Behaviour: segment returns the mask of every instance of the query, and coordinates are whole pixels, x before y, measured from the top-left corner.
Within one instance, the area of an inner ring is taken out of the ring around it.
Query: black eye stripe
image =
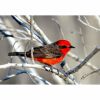
[[[76,48],[74,46],[70,46],[62,45],[64,46],[60,46],[58,47],[62,49],[67,48]]]
[[[76,48],[74,46],[70,46],[63,45],[61,46],[58,47],[62,49],[67,48]]]
[[[67,46],[62,46],[62,48],[67,48]]]
[[[63,46],[59,46],[61,49],[66,48],[70,48],[64,45]]]

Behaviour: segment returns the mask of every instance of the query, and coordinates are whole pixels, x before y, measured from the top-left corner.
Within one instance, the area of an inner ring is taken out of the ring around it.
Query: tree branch
[[[100,31],[100,29],[93,26],[88,23],[90,22],[86,23],[87,21],[87,20],[85,16],[82,16],[85,18],[86,22],[85,22],[81,20],[81,16],[79,16],[78,19],[82,24],[91,28],[92,29],[97,30],[95,31]],[[96,18],[97,18],[97,17],[96,16]]]
[[[99,45],[98,47],[97,47],[84,59],[80,64],[66,72],[65,75],[66,76],[67,76],[78,71],[80,69],[93,57],[100,49]]]
[[[96,70],[86,74],[81,77],[81,81],[82,80],[89,76],[98,72],[100,72],[100,68]]]
[[[35,79],[40,81],[41,83],[45,82],[43,83],[46,84],[51,85],[51,83],[44,79],[38,76],[34,75],[32,75],[34,74],[25,70],[19,70],[21,71],[17,71],[17,73],[9,75],[6,77],[0,80],[0,82],[3,82],[17,76],[18,75],[23,74],[27,74],[28,72],[30,76],[31,74]],[[35,83],[35,80],[34,81]]]

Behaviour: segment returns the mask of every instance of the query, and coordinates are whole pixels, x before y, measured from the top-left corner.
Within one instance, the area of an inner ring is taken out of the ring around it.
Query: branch
[[[82,80],[89,76],[98,72],[100,72],[100,69],[96,69],[98,70],[93,71],[82,76],[81,79]]]
[[[57,69],[50,66],[51,67],[47,66],[43,67],[42,65],[36,64],[31,64],[23,63],[25,64],[19,63],[21,64],[15,63],[7,63],[9,64],[0,65],[0,69],[14,68],[18,69],[23,68],[29,68],[27,69],[31,68],[35,68],[45,70],[49,72],[51,72],[59,76],[60,76],[60,77],[65,79],[64,74],[66,73],[64,71],[60,70]]]
[[[74,54],[70,52],[68,54],[69,58],[70,57],[76,61],[81,63],[83,60],[84,59],[81,59],[77,56]],[[80,27],[80,32],[79,33],[81,37],[84,49],[85,57],[87,56],[86,47],[85,46],[85,42],[81,28]],[[94,65],[88,62],[87,61],[86,66],[92,69],[93,70],[97,70],[98,68]],[[85,16],[84,16],[87,23],[89,23]]]
[[[100,49],[99,45],[98,47],[97,47],[84,59],[80,64],[66,72],[65,75],[66,76],[67,76],[78,71],[80,69],[93,57]]]
[[[69,52],[67,56],[71,57],[73,59],[77,62],[81,62],[80,63],[84,60],[82,59],[81,59],[77,56],[74,54],[70,52]],[[86,66],[92,69],[93,70],[97,70],[98,68],[94,65],[88,62],[87,61]]]
[[[17,42],[16,45],[14,47],[16,51],[24,51],[24,49],[23,46],[21,42]],[[16,42],[16,39],[11,37],[7,38],[9,42],[13,46],[13,45]],[[33,77],[35,75],[38,76],[38,73],[33,68],[32,69],[30,68],[29,71],[31,71],[33,73]],[[2,34],[5,36],[5,35],[12,35],[11,32],[8,31],[2,31]],[[21,58],[20,59],[22,62],[26,62],[26,60]],[[41,83],[41,81],[40,80],[35,80],[38,81],[40,84],[43,84],[43,83]],[[2,22],[5,24],[5,21]],[[4,28],[7,28],[4,26]],[[19,46],[22,46],[19,48]],[[19,49],[18,48],[19,48]],[[31,74],[32,75],[32,74]],[[45,83],[44,84],[45,84]]]
[[[0,65],[0,69],[4,69],[12,67],[10,68],[23,68],[21,67],[30,68],[38,68],[42,69],[44,68],[40,66],[42,65],[36,64],[30,64],[24,63],[26,64],[19,63],[21,64],[15,63],[7,63],[9,64]]]
[[[32,36],[38,41],[42,44],[44,44],[42,45],[46,44],[50,43],[50,41],[46,36],[44,33],[35,22],[34,19],[31,24],[33,26],[34,30],[32,33]],[[29,24],[30,20],[29,18],[29,22],[27,22],[24,20],[22,20],[24,19],[19,16],[12,16],[13,19],[17,22],[18,22],[19,25],[23,26],[23,27],[27,32],[28,30],[28,32],[31,36],[30,31],[30,22]]]
[[[0,82],[3,82],[17,76],[18,75],[23,74],[27,74],[28,72],[30,76],[31,75],[37,80],[40,80],[42,84],[43,83],[46,84],[51,85],[51,83],[44,79],[40,77],[35,75],[33,76],[33,73],[31,73],[25,70],[20,70],[19,72],[18,70],[16,74],[9,75],[6,77],[0,80]],[[34,81],[35,83],[35,80]]]
[[[84,51],[85,57],[87,56],[86,48],[85,44],[85,40],[82,32],[82,29],[80,27],[80,32],[79,32],[81,39]],[[88,21],[87,22],[88,24]]]
[[[73,76],[68,76],[68,77],[63,76],[65,75],[65,72],[61,70],[58,70],[58,69],[52,67],[52,70],[51,67],[48,66],[45,66],[45,68],[42,66],[38,64],[26,64],[26,63],[25,64],[20,63],[19,65],[18,63],[8,63],[8,64],[0,65],[0,69],[7,69],[7,68],[16,68],[16,69],[27,68],[26,70],[30,68],[36,68],[37,69],[45,70],[46,67],[46,71],[56,74],[58,76],[66,81],[69,81],[68,83],[71,83],[71,84],[77,84],[77,82],[75,80]],[[9,79],[16,76],[17,74],[11,75],[9,76]],[[3,80],[7,80],[8,79],[8,76],[2,80],[3,81]],[[34,75],[30,72],[33,77]],[[38,75],[37,77],[39,77]],[[69,78],[67,79],[67,78]],[[20,74],[21,74],[21,73]],[[19,74],[18,74],[19,75]],[[36,75],[35,75],[36,76]],[[57,77],[56,77],[57,78]],[[60,81],[60,80],[59,80]],[[73,82],[74,82],[74,83]]]
[[[86,23],[88,21],[87,20],[85,16],[84,17],[86,21],[86,22],[85,22],[81,20],[81,16],[79,16],[78,19],[82,24],[91,28],[97,31],[100,31],[100,29],[93,26],[88,23],[90,22]]]

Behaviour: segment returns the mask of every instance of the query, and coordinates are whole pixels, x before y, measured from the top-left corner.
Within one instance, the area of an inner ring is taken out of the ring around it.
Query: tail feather
[[[8,56],[25,56],[25,53],[23,52],[10,52],[9,51]]]

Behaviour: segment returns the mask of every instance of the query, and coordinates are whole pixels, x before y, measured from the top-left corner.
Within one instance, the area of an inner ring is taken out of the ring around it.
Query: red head
[[[76,48],[74,47],[73,47],[69,41],[67,40],[59,40],[56,42],[59,46],[61,51],[64,55],[65,56],[68,52],[68,50],[69,52],[71,48]]]

